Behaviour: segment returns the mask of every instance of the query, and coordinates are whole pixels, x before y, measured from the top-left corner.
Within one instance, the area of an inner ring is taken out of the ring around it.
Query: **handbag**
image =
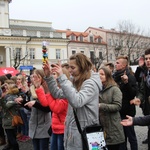
[[[104,138],[104,134],[102,126],[97,124],[92,125],[84,127],[83,131],[82,131],[78,118],[74,109],[73,110],[74,115],[78,130],[79,130],[79,132],[81,135],[83,147],[83,150],[89,150],[94,149],[107,150],[106,143]]]
[[[12,126],[14,126],[23,125],[23,121],[21,117],[22,116],[17,115],[13,115],[9,110],[9,112],[12,117]]]

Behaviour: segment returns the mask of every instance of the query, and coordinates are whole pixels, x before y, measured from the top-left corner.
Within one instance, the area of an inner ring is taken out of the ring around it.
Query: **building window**
[[[90,58],[92,62],[93,64],[94,62],[95,56],[94,51],[90,51]]]
[[[56,59],[60,59],[60,49],[56,49]]]
[[[29,49],[30,53],[30,59],[35,59],[35,49],[33,48],[31,48]]]
[[[98,43],[101,43],[101,38],[98,38]]]
[[[80,52],[84,54],[84,51],[82,51]]]
[[[108,45],[111,46],[112,46],[112,43],[110,38],[108,41]]]
[[[19,58],[20,60],[21,56],[21,48],[17,48],[15,49],[14,58]]]
[[[76,52],[76,50],[72,50],[72,54],[75,54]]]
[[[71,35],[71,40],[74,41],[75,41],[75,36],[73,35]]]
[[[93,36],[90,36],[90,42],[94,43],[93,42]]]
[[[118,39],[116,39],[115,44],[117,47],[119,44]]]
[[[83,42],[83,36],[80,36],[80,41]]]
[[[102,59],[103,58],[102,53],[103,52],[99,52],[99,58]]]

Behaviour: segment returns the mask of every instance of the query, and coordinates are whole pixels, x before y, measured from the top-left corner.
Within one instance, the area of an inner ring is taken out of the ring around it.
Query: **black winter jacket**
[[[135,98],[137,90],[138,90],[138,88],[135,77],[130,73],[129,69],[124,70],[115,72],[113,76],[114,78],[114,79],[119,86],[120,89],[123,95],[122,102],[122,107],[120,111],[121,117],[124,118],[127,116],[125,115],[135,116],[136,112],[135,105],[131,105],[130,102],[131,100]],[[128,83],[126,84],[125,85],[121,79],[122,74],[123,75],[126,70],[126,74],[128,77]]]
[[[146,115],[148,116],[141,117],[137,117],[133,118],[133,125],[146,126],[150,125],[150,115]]]

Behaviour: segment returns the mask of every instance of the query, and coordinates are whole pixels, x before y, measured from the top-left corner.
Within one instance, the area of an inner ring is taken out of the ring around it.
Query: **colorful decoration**
[[[48,59],[47,49],[46,45],[47,47],[47,43],[48,42],[44,41],[42,43],[42,49],[43,55],[42,62],[45,63],[46,63],[46,62]]]

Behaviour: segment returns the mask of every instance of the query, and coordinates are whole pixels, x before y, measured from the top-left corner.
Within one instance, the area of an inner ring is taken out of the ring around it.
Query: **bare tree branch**
[[[136,55],[141,51],[141,45],[140,45],[144,38],[143,34],[144,32],[145,31],[140,29],[142,28],[138,27],[131,22],[129,21],[120,21],[117,26],[117,30],[114,32],[112,32],[112,36],[114,51],[115,56],[117,57],[119,55],[127,55],[130,62],[135,60],[140,56]],[[131,59],[131,55],[135,57]]]

